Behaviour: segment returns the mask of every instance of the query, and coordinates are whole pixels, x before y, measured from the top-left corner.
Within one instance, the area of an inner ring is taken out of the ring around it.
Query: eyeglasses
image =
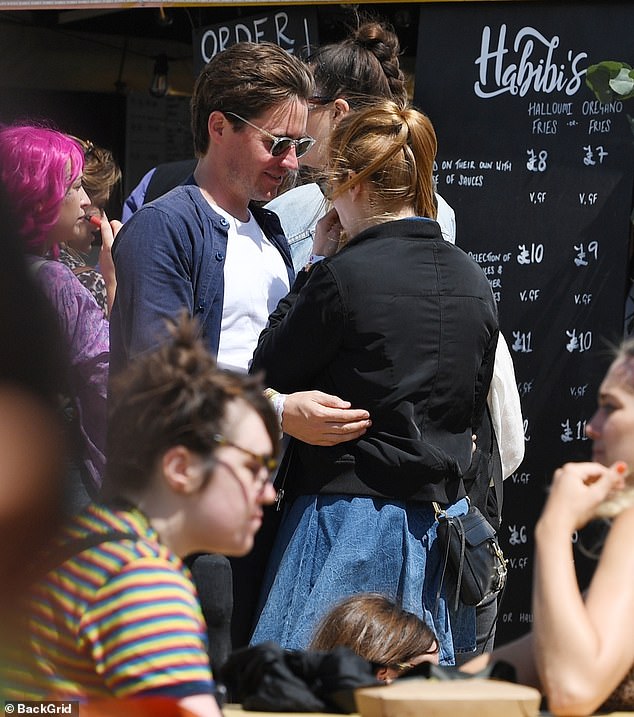
[[[272,456],[259,454],[251,451],[229,440],[221,434],[213,434],[212,441],[218,445],[232,447],[240,451],[246,455],[259,466],[258,475],[254,478],[258,488],[260,491],[268,481],[270,482],[272,473],[276,470],[278,463],[277,459]],[[266,475],[260,476],[261,469],[266,469]]]
[[[295,153],[298,158],[307,153],[315,143],[315,139],[309,136],[306,136],[299,139],[295,139],[285,136],[276,136],[264,129],[252,123],[234,112],[227,111],[224,114],[232,116],[260,132],[271,140],[270,154],[273,156],[279,156],[288,151],[291,147],[295,147]]]

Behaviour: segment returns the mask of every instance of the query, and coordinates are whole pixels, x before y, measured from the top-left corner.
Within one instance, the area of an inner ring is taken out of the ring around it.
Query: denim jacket
[[[299,272],[307,263],[312,252],[316,223],[328,211],[328,203],[318,184],[310,183],[293,188],[285,192],[268,203],[266,207],[278,215],[290,247],[295,273]],[[438,214],[437,219],[444,239],[455,245],[456,226],[454,210],[440,195],[436,194]]]

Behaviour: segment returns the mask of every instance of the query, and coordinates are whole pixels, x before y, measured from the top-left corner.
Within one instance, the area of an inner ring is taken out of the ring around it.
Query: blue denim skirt
[[[475,651],[475,608],[460,604],[455,611],[451,594],[445,595],[445,587],[451,591],[451,583],[444,583],[439,595],[441,571],[441,552],[436,541],[436,523],[432,504],[399,502],[393,500],[343,495],[312,495],[298,497],[285,511],[264,580],[258,621],[250,644],[271,640],[289,649],[307,649],[318,622],[335,604],[348,595],[371,591],[386,595],[420,617],[435,631],[440,647],[440,663],[453,665],[455,653]],[[446,509],[451,516],[467,513],[468,501],[463,499]]]

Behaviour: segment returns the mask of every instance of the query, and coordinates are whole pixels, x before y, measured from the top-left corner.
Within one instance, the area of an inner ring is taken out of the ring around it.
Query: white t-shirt
[[[217,361],[219,367],[246,372],[261,332],[265,326],[269,315],[276,307],[280,299],[287,295],[290,287],[287,268],[279,251],[266,237],[250,212],[248,222],[242,222],[215,205],[213,209],[226,218],[229,224],[227,251],[224,267],[224,296],[219,347]]]

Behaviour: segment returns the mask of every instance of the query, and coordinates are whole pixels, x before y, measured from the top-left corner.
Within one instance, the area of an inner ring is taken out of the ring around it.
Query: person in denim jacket
[[[325,165],[325,149],[330,132],[347,112],[370,104],[377,99],[386,98],[407,101],[407,91],[405,77],[399,65],[400,45],[397,35],[385,24],[375,21],[366,21],[341,42],[324,45],[309,57],[308,62],[314,77],[316,89],[309,101],[308,131],[316,140],[315,145],[301,159],[300,164],[314,179],[284,192],[265,206],[278,214],[289,243],[295,271],[299,271],[308,261],[311,255],[316,223],[330,208],[318,182]],[[436,193],[437,218],[445,239],[455,244],[455,215],[453,209]]]

